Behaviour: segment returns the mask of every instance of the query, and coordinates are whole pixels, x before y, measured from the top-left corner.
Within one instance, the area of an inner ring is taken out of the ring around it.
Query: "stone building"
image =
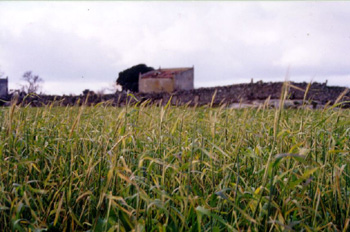
[[[6,79],[0,79],[0,97],[6,97],[8,94],[8,78],[4,78]]]
[[[155,92],[153,93],[164,92],[173,92],[179,90],[189,90],[194,88],[194,67],[190,68],[170,68],[154,70],[143,74],[139,74],[139,92],[144,93],[148,93]]]

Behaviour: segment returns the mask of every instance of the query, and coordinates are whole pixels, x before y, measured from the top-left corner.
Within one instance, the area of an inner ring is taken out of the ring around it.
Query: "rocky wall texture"
[[[137,102],[149,101],[150,104],[166,104],[171,98],[171,104],[176,105],[181,105],[188,104],[192,106],[196,105],[201,106],[211,104],[215,91],[216,93],[213,102],[214,106],[225,104],[230,105],[234,103],[250,103],[264,100],[268,98],[273,99],[280,99],[283,82],[271,82],[267,83],[259,82],[258,83],[242,84],[218,87],[202,88],[184,91],[179,91],[172,93],[136,93],[131,96],[124,92],[118,92],[114,94],[102,95],[93,94],[88,97],[83,95],[77,96],[55,96],[43,95],[41,96],[35,95],[27,97],[21,96],[9,96],[0,103],[3,105],[9,105],[11,101],[15,101],[19,104],[25,105],[29,104],[33,106],[41,106],[53,103],[57,105],[65,106],[70,105],[80,105],[84,103],[88,105],[95,105],[101,103],[108,104],[112,106],[122,106],[128,103],[133,104]],[[327,86],[325,84],[313,83],[310,87],[306,97],[307,100],[319,104],[334,103],[337,99],[347,88],[343,87]],[[307,89],[308,83],[291,83],[295,87],[289,87],[289,100],[300,100],[294,102],[299,102],[304,98],[305,92],[301,91]],[[350,92],[346,92],[348,93],[340,100],[345,101],[350,101]],[[343,105],[349,107],[349,102]]]

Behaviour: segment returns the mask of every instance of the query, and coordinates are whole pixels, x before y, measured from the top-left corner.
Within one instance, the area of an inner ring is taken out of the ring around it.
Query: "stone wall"
[[[165,104],[171,99],[171,105],[181,105],[188,104],[192,106],[196,105],[201,106],[210,104],[213,99],[213,106],[224,104],[230,105],[234,103],[251,103],[264,100],[268,98],[273,99],[280,99],[283,82],[276,82],[274,83],[265,83],[243,84],[219,87],[206,88],[202,88],[185,91],[185,90],[172,93],[136,93],[132,96],[128,95],[124,92],[117,92],[116,94],[102,95],[93,95],[88,97],[87,105],[95,105],[101,102],[114,106],[122,106],[128,103],[133,104],[137,102],[143,102],[147,101],[151,104]],[[339,96],[346,88],[344,87],[331,87],[318,83],[313,83],[310,88],[306,96],[306,100],[318,104],[334,103]],[[41,106],[55,102],[55,105],[79,105],[86,101],[86,96],[34,96],[26,98],[19,97],[17,102],[25,105],[30,104],[33,106]],[[293,88],[289,88],[289,95],[288,99],[298,103],[304,98],[305,92],[300,90],[307,88],[308,83],[291,83],[299,89]],[[342,101],[350,101],[350,91],[342,99]],[[344,106],[350,107],[349,102]],[[215,98],[212,98],[215,92]]]

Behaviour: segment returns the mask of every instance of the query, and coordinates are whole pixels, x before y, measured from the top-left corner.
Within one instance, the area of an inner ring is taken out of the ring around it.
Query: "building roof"
[[[139,77],[143,79],[150,78],[172,78],[177,74],[193,69],[192,67],[190,68],[171,68],[159,69],[147,72],[148,73],[141,74],[141,77]]]

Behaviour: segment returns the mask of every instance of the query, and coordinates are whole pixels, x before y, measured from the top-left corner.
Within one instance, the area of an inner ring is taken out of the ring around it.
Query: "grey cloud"
[[[350,17],[350,4],[339,2],[247,2],[131,2],[94,2],[46,3],[42,6],[36,3],[31,4],[18,2],[2,4],[0,15],[6,15],[6,9],[12,12],[15,27],[0,23],[3,29],[0,33],[0,60],[0,64],[7,74],[17,77],[27,70],[32,70],[50,81],[70,81],[76,84],[83,75],[87,82],[113,82],[120,71],[138,63],[145,63],[154,67],[195,66],[195,85],[200,86],[209,83],[216,85],[234,83],[241,81],[250,82],[249,78],[282,81],[290,65],[290,79],[301,81],[320,80],[329,79],[329,83],[334,83],[350,86],[350,34],[348,28]],[[23,11],[31,24],[25,24],[20,16]],[[14,6],[21,6],[18,11]]]
[[[100,78],[105,80],[112,75],[111,70],[116,69],[113,65],[116,62],[110,58],[108,50],[100,45],[96,39],[83,39],[72,33],[66,33],[53,30],[47,26],[35,25],[24,30],[20,37],[13,37],[4,41],[5,58],[11,60],[15,65],[14,69],[23,71],[32,70],[44,76],[48,80],[55,80],[59,79],[63,81],[73,78],[79,78],[83,76],[86,78]]]

